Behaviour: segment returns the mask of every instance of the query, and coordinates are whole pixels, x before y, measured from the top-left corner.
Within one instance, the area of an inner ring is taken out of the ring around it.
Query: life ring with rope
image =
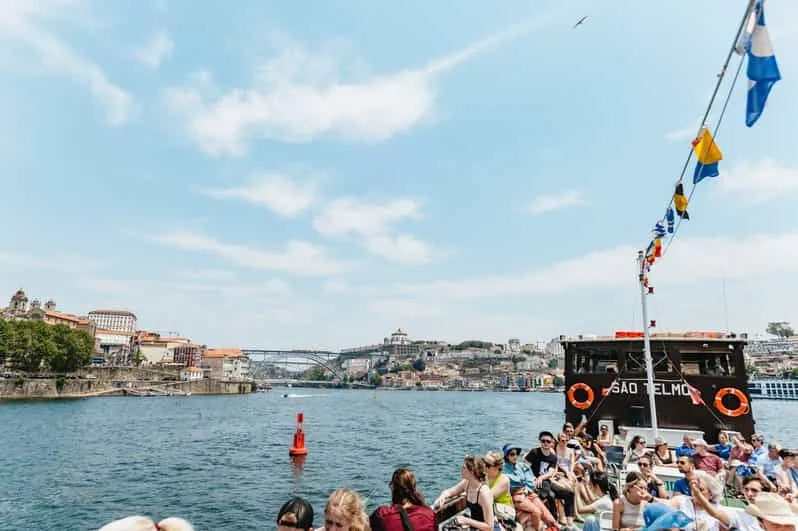
[[[750,408],[748,399],[742,391],[736,388],[726,387],[727,388],[722,388],[715,394],[714,404],[715,408],[722,414],[731,417],[737,417],[748,413]],[[723,398],[728,395],[731,395],[737,398],[739,402],[739,406],[735,409],[730,409],[723,404]]]
[[[591,387],[584,383],[579,382],[572,385],[567,392],[567,397],[572,406],[578,409],[588,409],[592,404],[595,397],[594,392]],[[587,399],[583,401],[576,400],[575,393],[577,390],[581,390],[585,391],[587,395]]]

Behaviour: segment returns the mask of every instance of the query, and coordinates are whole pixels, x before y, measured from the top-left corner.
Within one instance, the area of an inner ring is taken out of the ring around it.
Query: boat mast
[[[646,299],[648,292],[645,279],[645,257],[643,251],[639,251],[638,255],[639,275],[639,281],[641,296],[643,327],[644,350],[647,380],[647,387],[649,400],[651,423],[654,438],[658,437],[658,428],[656,406],[653,381],[653,365],[650,345],[649,324],[647,313],[647,301]]]

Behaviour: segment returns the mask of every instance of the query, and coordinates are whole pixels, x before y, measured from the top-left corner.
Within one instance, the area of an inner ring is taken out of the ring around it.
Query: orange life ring
[[[719,412],[726,416],[735,417],[749,413],[749,403],[747,398],[743,392],[737,388],[725,387],[727,388],[722,388],[715,394],[714,405]],[[732,410],[724,406],[722,400],[725,396],[730,394],[734,396],[739,400],[739,405],[736,409]]]
[[[593,390],[587,384],[579,382],[572,385],[569,389],[567,395],[569,402],[578,409],[586,409],[590,407],[593,402],[595,396]],[[587,400],[580,402],[575,399],[575,391],[582,389],[587,393]]]

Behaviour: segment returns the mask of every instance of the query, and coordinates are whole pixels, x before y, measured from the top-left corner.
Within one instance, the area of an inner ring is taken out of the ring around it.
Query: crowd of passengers
[[[736,434],[730,442],[723,432],[715,445],[686,435],[681,445],[672,450],[658,437],[650,449],[640,435],[627,440],[625,429],[614,435],[603,425],[595,438],[585,431],[585,421],[575,427],[567,422],[557,436],[545,430],[538,435],[538,446],[524,453],[520,447],[510,444],[481,456],[465,456],[458,483],[442,491],[430,507],[417,488],[415,474],[408,468],[396,469],[389,483],[392,504],[378,507],[369,517],[365,511],[365,503],[358,493],[349,489],[334,490],[325,506],[322,526],[314,529],[314,510],[303,498],[292,498],[280,508],[276,521],[279,531],[437,531],[434,509],[443,507],[451,499],[464,495],[468,511],[452,519],[455,526],[485,531],[575,530],[574,522],[582,522],[584,530],[599,531],[601,515],[611,516],[611,530],[624,531],[675,529],[710,531],[733,529],[744,531],[798,530],[798,458],[795,451],[785,449],[775,442],[767,444],[761,435],[753,435],[749,443]],[[173,517],[157,523],[147,518],[136,516],[110,523],[99,531],[193,531],[189,523]],[[621,493],[607,475],[608,454],[624,447]],[[677,468],[683,477],[677,479],[669,496],[664,483],[654,472],[654,466]],[[721,504],[726,493],[733,493],[745,503],[744,509]]]

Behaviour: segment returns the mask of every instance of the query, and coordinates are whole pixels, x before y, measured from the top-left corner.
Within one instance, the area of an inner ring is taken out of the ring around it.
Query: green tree
[[[134,366],[139,367],[143,362],[146,359],[139,346],[133,351],[131,358],[131,362]]]
[[[382,385],[382,377],[379,373],[375,372],[370,376],[369,382],[373,385],[378,387]]]
[[[64,325],[50,326],[41,321],[12,321],[3,323],[0,333],[0,353],[6,365],[23,372],[37,372],[44,366],[55,372],[71,372],[90,361],[94,346],[94,339],[84,331],[73,330]]]
[[[422,372],[424,371],[426,366],[424,361],[421,358],[414,360],[412,364],[413,369],[417,371]]]
[[[795,333],[789,322],[769,322],[766,329],[767,333],[768,333],[781,337],[789,337],[795,335]]]

